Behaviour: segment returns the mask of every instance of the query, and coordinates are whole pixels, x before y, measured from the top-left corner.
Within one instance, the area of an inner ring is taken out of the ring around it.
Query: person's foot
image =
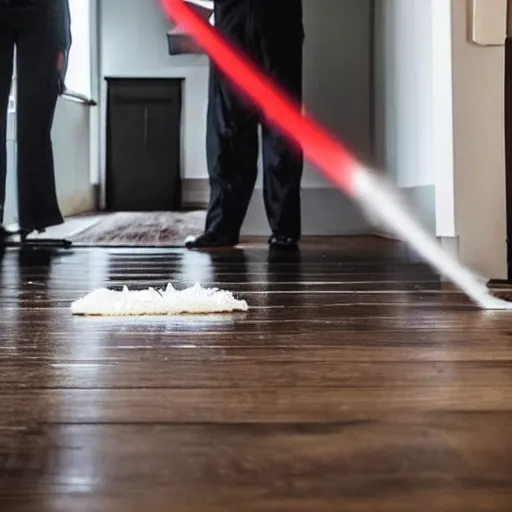
[[[7,230],[4,226],[0,225],[0,242],[3,241],[7,240],[9,238],[18,234],[18,233]]]
[[[238,241],[215,233],[204,233],[196,237],[188,237],[185,241],[185,247],[188,249],[203,249],[212,248],[233,247],[237,245]]]
[[[26,243],[28,236],[35,232],[38,234],[43,234],[46,230],[45,228],[39,229],[35,229],[29,230],[31,229],[20,228],[19,232],[21,243]]]
[[[276,250],[287,251],[294,252],[299,250],[299,245],[298,241],[289,237],[281,235],[272,235],[268,242],[271,249]]]

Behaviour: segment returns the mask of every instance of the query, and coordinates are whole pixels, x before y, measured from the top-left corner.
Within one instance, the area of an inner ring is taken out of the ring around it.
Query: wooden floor
[[[459,293],[441,286],[434,275],[392,242],[378,239],[310,242],[299,256],[270,256],[264,247],[208,255],[177,250],[76,250],[57,254],[5,252],[0,269],[0,512],[193,512],[410,511],[511,512],[512,504],[512,313],[478,311]],[[99,286],[189,284],[196,281],[233,290],[248,301],[252,309],[245,315],[155,319],[100,319],[71,317],[69,303]]]

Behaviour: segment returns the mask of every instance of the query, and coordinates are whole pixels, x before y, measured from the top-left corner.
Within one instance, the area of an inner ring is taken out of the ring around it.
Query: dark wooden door
[[[107,148],[107,209],[113,211],[132,211],[179,210],[181,205],[180,156],[181,146],[181,111],[182,79],[108,79]]]

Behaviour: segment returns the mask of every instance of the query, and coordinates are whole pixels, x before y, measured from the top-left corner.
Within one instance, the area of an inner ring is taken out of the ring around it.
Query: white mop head
[[[101,316],[137,316],[160,315],[200,314],[220,313],[248,311],[247,301],[236,299],[231,292],[226,291],[215,288],[205,288],[198,284],[183,290],[177,290],[169,283],[166,288],[162,290],[151,288],[144,290],[130,290],[126,287],[119,291],[103,288],[94,291],[71,304],[72,315]]]

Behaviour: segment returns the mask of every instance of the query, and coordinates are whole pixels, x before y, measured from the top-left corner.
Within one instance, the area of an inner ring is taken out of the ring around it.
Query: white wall
[[[381,74],[378,85],[384,89],[383,98],[385,102],[384,118],[385,138],[384,150],[387,157],[387,164],[397,185],[401,187],[414,187],[434,184],[434,175],[430,157],[433,142],[432,117],[432,28],[430,6],[431,0],[377,0],[377,7],[380,18],[378,22],[380,41],[378,68]]]
[[[452,0],[453,93],[454,125],[455,197],[456,227],[459,238],[460,258],[491,278],[506,278],[506,212],[505,179],[504,114],[504,46],[482,47],[468,42],[468,2],[460,0]]]
[[[439,126],[450,126],[450,119],[445,117],[449,113],[441,102],[445,84],[436,71],[440,47],[444,51],[445,59],[449,63],[449,48],[443,47],[443,43],[450,40],[450,29],[448,24],[444,39],[433,9],[441,4],[443,0],[376,0],[376,79],[375,83],[376,115],[376,142],[377,160],[394,183],[410,201],[412,209],[425,226],[433,232],[439,227],[436,223],[436,168],[443,164],[440,160],[440,146],[446,138],[446,133],[442,130],[443,137],[438,138]]]
[[[452,54],[452,27],[451,6],[449,1],[430,0],[431,6],[431,18],[433,30],[432,45],[432,89],[433,132],[432,163],[434,171],[435,193],[435,206],[436,236],[444,238],[456,238],[455,219],[455,189],[453,139],[453,97]]]
[[[90,123],[91,107],[71,101],[60,99],[57,106],[52,133],[55,167],[55,174],[57,193],[61,210],[64,216],[70,216],[94,210],[95,200],[90,179],[90,153],[89,149],[90,139]]]
[[[6,138],[7,146],[7,165],[6,188],[6,193],[3,216],[2,222],[7,226],[17,222],[17,217],[16,166],[16,115],[14,110],[15,106],[15,96],[12,90],[10,98],[7,122],[7,134]]]

